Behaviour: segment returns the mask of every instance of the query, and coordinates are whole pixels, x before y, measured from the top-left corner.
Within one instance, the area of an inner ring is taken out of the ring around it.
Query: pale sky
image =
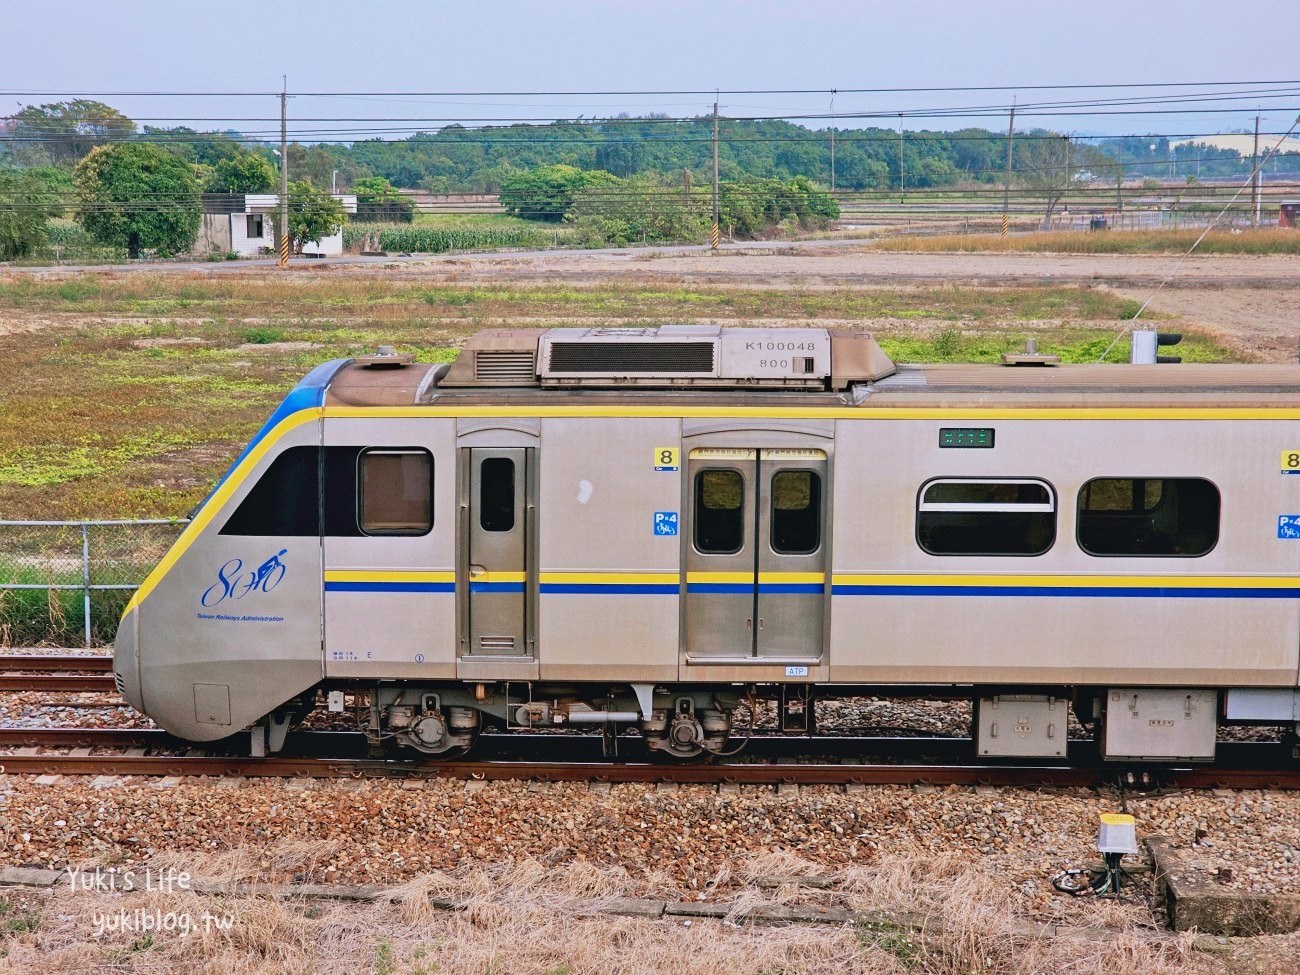
[[[898,126],[897,113],[916,109],[987,108],[985,115],[902,120],[906,128],[1006,127],[1005,105],[1018,101],[1017,130],[1029,125],[1083,133],[1204,133],[1251,127],[1258,109],[1266,131],[1286,131],[1300,111],[1300,1],[1262,0],[1239,6],[1207,1],[895,0],[891,2],[720,0],[711,2],[462,0],[319,0],[310,4],[212,5],[159,0],[66,0],[45,4],[6,0],[4,57],[0,62],[0,114],[78,93],[105,101],[141,122],[277,132],[278,102],[274,97],[161,98],[110,93],[132,91],[278,91],[286,73],[290,92],[491,92],[688,90],[692,93],[643,96],[293,97],[291,135],[311,142],[310,129],[368,130],[397,137],[453,119],[554,118],[660,111],[677,117],[706,113],[718,87],[725,116],[877,113],[883,118],[805,119],[810,127]],[[1209,82],[1279,82],[1280,91],[1260,91],[1216,106],[1230,111],[1215,114],[1032,114],[1029,104],[1146,95],[1145,90],[1043,91],[1033,86],[1180,83],[1194,83],[1183,93],[1209,93]],[[851,94],[848,89],[872,89],[1011,85],[1007,91]],[[305,118],[371,119],[407,117],[413,122],[306,122]],[[741,89],[813,89],[805,95],[742,94]],[[319,135],[327,142],[366,136]]]

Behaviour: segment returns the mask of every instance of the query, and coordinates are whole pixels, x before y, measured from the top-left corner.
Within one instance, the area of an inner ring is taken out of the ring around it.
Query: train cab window
[[[363,448],[339,446],[324,447],[299,446],[288,448],[276,457],[221,529],[221,535],[272,536],[356,536],[361,534],[356,516],[356,461]]]
[[[743,508],[743,480],[739,471],[728,469],[701,470],[696,476],[694,498],[694,545],[699,552],[709,554],[732,554],[740,551],[744,541]]]
[[[432,456],[425,450],[369,450],[360,455],[358,469],[359,519],[362,530],[367,534],[423,535],[432,528]]]
[[[919,493],[916,531],[919,546],[931,555],[992,556],[1038,556],[1049,550],[1055,541],[1056,525],[1056,495],[1050,485],[1038,479],[969,479],[947,478],[928,482]]]
[[[1096,478],[1084,484],[1078,495],[1078,543],[1087,554],[1095,556],[1141,556],[1198,557],[1206,554],[1217,545],[1220,523],[1220,494],[1213,482],[1200,478]]]
[[[813,470],[785,470],[773,475],[771,487],[772,492],[770,538],[772,549],[779,554],[809,554],[820,548],[820,476]]]
[[[515,462],[511,459],[498,457],[482,460],[480,477],[480,523],[482,530],[490,532],[510,532],[515,526]]]

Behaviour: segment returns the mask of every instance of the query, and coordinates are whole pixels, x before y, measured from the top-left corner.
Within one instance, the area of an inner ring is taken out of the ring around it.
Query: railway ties
[[[112,658],[107,656],[71,655],[0,655],[0,692],[116,693],[111,671]]]

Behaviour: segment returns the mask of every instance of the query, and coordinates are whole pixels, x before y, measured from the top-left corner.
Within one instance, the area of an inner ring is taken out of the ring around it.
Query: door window
[[[480,523],[482,530],[490,532],[510,532],[515,526],[515,465],[513,460],[508,458],[489,458],[484,460],[481,467],[480,508]]]
[[[809,470],[786,470],[777,472],[772,478],[771,491],[771,523],[770,534],[772,550],[779,554],[809,554],[820,548],[820,478],[816,472]]]
[[[712,469],[699,472],[696,477],[695,493],[694,543],[698,552],[710,554],[731,554],[740,551],[743,546],[743,506],[744,494],[742,474],[738,471],[729,469]]]

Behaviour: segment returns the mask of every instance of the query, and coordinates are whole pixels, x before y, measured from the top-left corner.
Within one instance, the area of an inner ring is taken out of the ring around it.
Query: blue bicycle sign
[[[279,584],[287,572],[287,568],[281,559],[287,553],[287,549],[282,549],[254,569],[246,569],[242,559],[235,558],[228,561],[218,569],[216,582],[205,590],[201,597],[201,605],[207,608],[215,607],[228,599],[237,600],[255,591],[269,593]]]
[[[656,511],[654,515],[653,531],[656,536],[676,536],[678,532],[678,512],[672,511]]]

